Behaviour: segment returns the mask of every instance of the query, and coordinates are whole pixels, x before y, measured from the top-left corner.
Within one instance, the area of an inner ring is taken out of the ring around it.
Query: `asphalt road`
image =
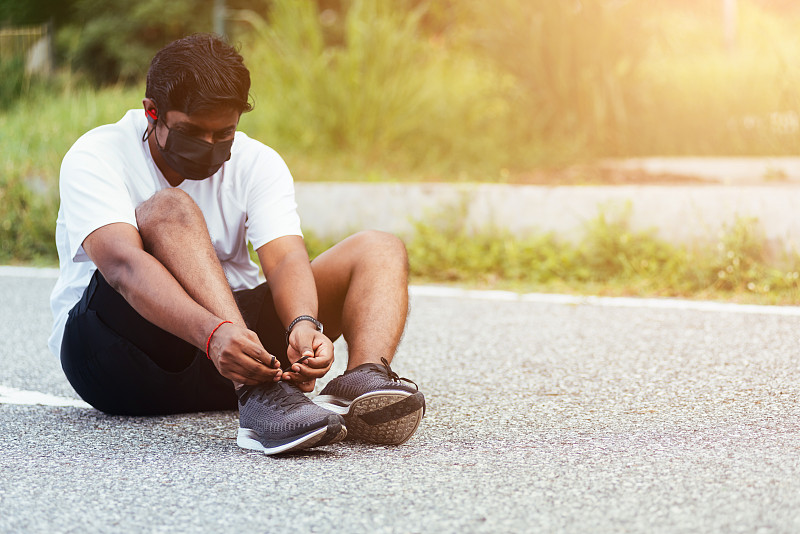
[[[84,407],[0,403],[0,532],[570,532],[800,532],[800,381],[798,349],[800,309],[786,315],[750,308],[692,309],[679,303],[669,310],[645,301],[549,302],[545,299],[508,299],[503,295],[431,295],[419,289],[414,293],[408,329],[394,366],[401,375],[414,379],[427,396],[428,412],[414,438],[400,447],[375,447],[348,442],[289,456],[267,457],[235,446],[236,414],[229,412],[146,418],[112,417]],[[45,343],[51,322],[47,300],[54,279],[10,271],[0,277],[0,391],[25,390],[76,399]],[[342,367],[347,347],[337,342],[338,368]]]

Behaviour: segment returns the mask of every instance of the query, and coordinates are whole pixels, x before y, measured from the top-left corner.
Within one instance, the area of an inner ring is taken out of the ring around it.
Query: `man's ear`
[[[147,117],[149,123],[154,124],[158,120],[157,109],[153,100],[146,97],[143,101],[143,105],[145,109],[145,113]]]

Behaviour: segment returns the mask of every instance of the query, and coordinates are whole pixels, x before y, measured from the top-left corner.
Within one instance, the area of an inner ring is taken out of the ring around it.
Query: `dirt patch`
[[[716,185],[718,181],[695,176],[665,173],[650,173],[640,169],[624,169],[585,165],[587,166],[574,166],[562,169],[539,170],[526,172],[512,173],[508,178],[508,182],[516,184],[563,186],[586,185],[674,185],[697,184]]]

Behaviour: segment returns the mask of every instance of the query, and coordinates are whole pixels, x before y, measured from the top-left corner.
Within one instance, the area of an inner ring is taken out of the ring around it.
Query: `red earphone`
[[[157,115],[155,111],[151,109],[147,110],[146,109],[146,114],[152,123],[153,122],[157,121]]]

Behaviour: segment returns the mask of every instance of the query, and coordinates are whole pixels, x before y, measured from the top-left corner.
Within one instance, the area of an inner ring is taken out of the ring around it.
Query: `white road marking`
[[[689,300],[674,298],[643,298],[582,296],[559,294],[531,293],[524,294],[508,291],[486,290],[476,290],[432,285],[412,286],[408,289],[413,296],[464,298],[497,301],[516,301],[576,305],[587,305],[607,307],[617,307],[692,310],[752,314],[764,314],[794,316],[800,316],[800,306],[784,306],[752,305],[707,301]],[[58,268],[19,267],[15,266],[0,266],[0,277],[50,278],[55,280],[58,276]]]
[[[0,404],[33,405],[67,407],[92,408],[84,401],[41,393],[41,392],[22,390],[4,386],[0,386]]]
[[[570,305],[588,305],[593,306],[707,311],[716,312],[794,316],[800,316],[800,306],[782,306],[748,305],[739,304],[664,298],[660,299],[646,298],[606,297],[535,293],[521,294],[509,291],[497,291],[475,290],[429,285],[422,286],[410,286],[409,291],[412,296],[425,297],[463,298],[493,301],[512,301]],[[89,404],[79,400],[51,395],[39,392],[0,386],[0,404],[59,406],[91,408]],[[56,279],[58,275],[58,269],[9,266],[0,266],[0,277],[14,277]]]
[[[411,286],[409,290],[412,296],[463,298],[498,301],[514,301],[574,305],[587,305],[605,307],[616,307],[685,310],[691,310],[732,313],[795,316],[800,316],[800,306],[784,306],[752,305],[666,298],[644,298],[581,296],[558,294],[533,293],[523,294],[507,291],[496,291],[474,290],[437,286]]]
[[[3,265],[0,268],[0,277],[12,277],[35,278],[57,279],[60,271],[56,268],[49,268],[27,267]]]

